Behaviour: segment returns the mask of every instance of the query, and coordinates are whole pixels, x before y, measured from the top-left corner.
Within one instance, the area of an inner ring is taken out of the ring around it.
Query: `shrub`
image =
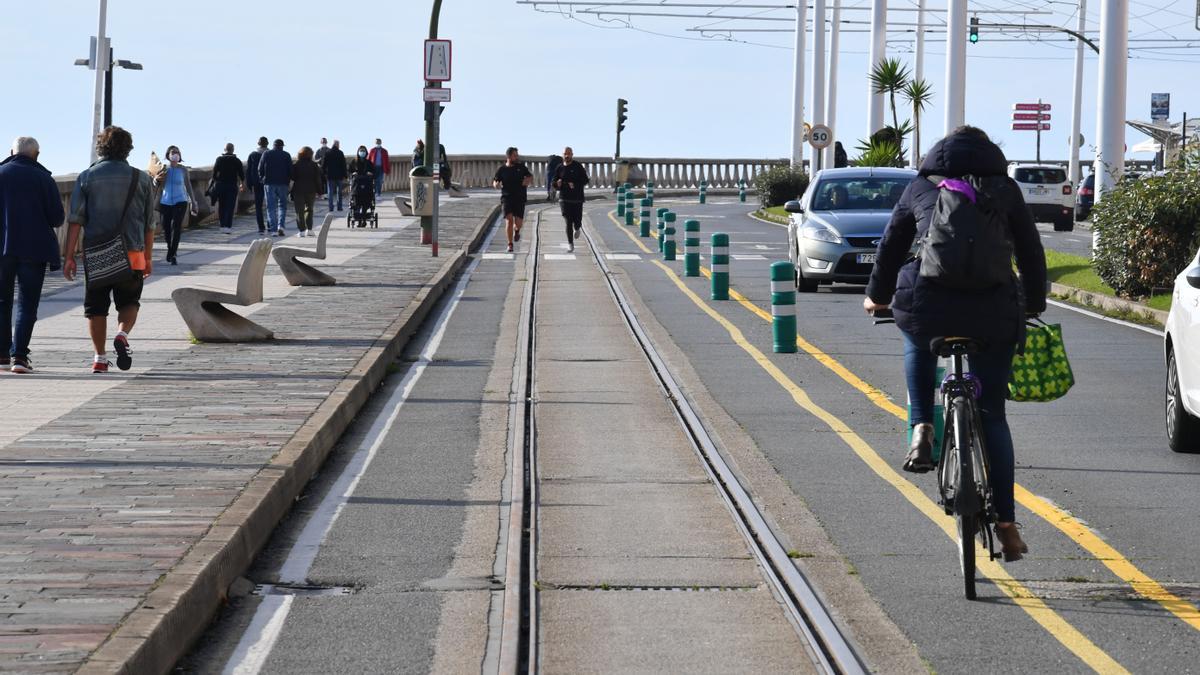
[[[1099,244],[1095,252],[1095,268],[1100,277],[1120,294],[1131,297],[1149,295],[1157,288],[1171,288],[1176,275],[1188,265],[1200,241],[1200,170],[1192,168],[1174,170],[1160,176],[1122,181],[1116,188],[1107,192],[1092,212],[1093,227],[1098,232]]]
[[[765,172],[757,174],[752,181],[763,208],[782,205],[790,200],[797,199],[804,193],[809,183],[809,177],[802,169],[785,166],[776,166]]]

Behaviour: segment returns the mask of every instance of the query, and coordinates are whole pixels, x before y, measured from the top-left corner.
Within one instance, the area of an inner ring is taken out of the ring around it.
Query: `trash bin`
[[[410,174],[410,202],[414,216],[434,216],[434,206],[437,200],[438,178],[431,176],[428,167],[420,166],[413,169]]]
[[[629,183],[634,186],[640,186],[644,184],[646,180],[646,173],[642,168],[632,164],[627,159],[619,159],[617,163],[615,171],[615,184],[618,185]]]

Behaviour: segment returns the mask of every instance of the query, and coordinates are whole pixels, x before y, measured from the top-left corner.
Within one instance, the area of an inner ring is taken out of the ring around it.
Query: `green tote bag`
[[[1052,401],[1064,396],[1074,384],[1074,376],[1066,354],[1061,325],[1039,321],[1028,323],[1024,352],[1014,356],[1008,391],[1008,399],[1017,402],[1043,402]]]

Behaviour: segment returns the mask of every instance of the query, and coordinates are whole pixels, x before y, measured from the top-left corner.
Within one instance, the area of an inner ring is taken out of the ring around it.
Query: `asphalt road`
[[[730,330],[705,314],[608,214],[611,202],[587,209],[591,225],[613,252],[639,255],[639,260],[615,260],[654,316],[682,350],[712,396],[744,429],[818,519],[846,558],[848,574],[856,574],[935,671],[1083,672],[1093,668],[1124,668],[1137,672],[1183,672],[1195,667],[1200,651],[1196,602],[1200,595],[1200,563],[1194,554],[1198,523],[1200,456],[1175,455],[1166,448],[1162,419],[1163,362],[1161,336],[1053,307],[1043,318],[1062,325],[1077,382],[1069,396],[1049,404],[1010,404],[1009,415],[1017,450],[1017,481],[1030,495],[1019,502],[1017,516],[1031,550],[1025,561],[1003,564],[1009,594],[985,579],[978,583],[979,602],[963,600],[955,544],[909,497],[913,486],[931,500],[935,488],[931,476],[883,475],[825,422],[797,405],[797,399],[731,339]],[[800,337],[902,406],[905,399],[900,336],[893,326],[874,327],[861,310],[862,287],[839,285],[797,298]],[[904,450],[904,423],[809,354],[773,355],[770,324],[743,306],[730,302],[708,302],[818,405],[844,423],[890,465],[898,469]],[[787,258],[785,229],[745,217],[754,206],[719,197],[702,206],[691,200],[659,200],[684,218],[700,218],[705,255],[712,231],[731,234],[731,284],[758,307],[769,311],[769,264]],[[1075,252],[1082,233],[1046,233],[1046,246]],[[708,279],[683,279],[687,287],[707,300]],[[1148,577],[1139,594],[1127,581],[1137,571]],[[1175,615],[1151,597],[1177,598]],[[1016,601],[1011,594],[1031,596],[1036,599]],[[669,266],[682,275],[681,262]]]

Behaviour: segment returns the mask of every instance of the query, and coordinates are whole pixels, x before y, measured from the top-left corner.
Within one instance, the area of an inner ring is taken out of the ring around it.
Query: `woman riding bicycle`
[[[933,338],[949,336],[975,338],[984,344],[983,350],[969,358],[971,372],[983,382],[979,402],[998,522],[995,530],[1006,560],[1018,560],[1028,550],[1015,527],[1013,443],[1005,414],[1005,402],[1014,350],[1023,337],[1025,317],[1042,313],[1046,305],[1046,263],[1040,237],[1018,186],[1006,177],[1007,161],[1002,151],[978,127],[962,126],[934,145],[923,160],[919,175],[908,186],[896,205],[881,242],[863,304],[868,313],[891,307],[905,341],[905,371],[912,412],[913,438],[903,469],[920,474],[932,470],[933,412],[937,356],[929,350]],[[980,291],[952,288],[920,275],[920,259],[909,256],[913,243],[926,235],[942,188],[957,191],[973,202],[978,198],[970,180],[957,180],[966,177],[980,178],[990,186],[989,204],[1006,219],[1020,277]]]

